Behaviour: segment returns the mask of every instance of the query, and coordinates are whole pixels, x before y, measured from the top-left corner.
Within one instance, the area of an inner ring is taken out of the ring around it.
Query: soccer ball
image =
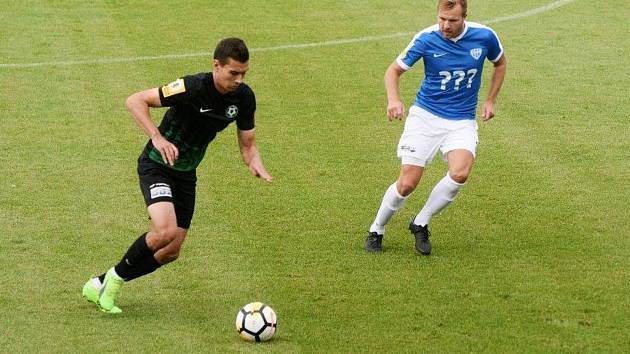
[[[274,310],[270,307],[260,302],[254,302],[246,305],[237,313],[236,320],[236,328],[241,338],[248,341],[254,341],[258,342],[262,341],[266,341],[272,338],[275,332],[277,320]]]

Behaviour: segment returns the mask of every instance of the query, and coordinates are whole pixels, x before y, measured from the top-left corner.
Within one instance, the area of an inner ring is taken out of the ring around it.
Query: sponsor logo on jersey
[[[172,197],[171,189],[169,185],[164,183],[157,183],[150,186],[150,191],[151,199],[155,199],[161,197]]]
[[[482,53],[482,49],[480,48],[473,48],[475,49],[471,49],[470,52],[471,56],[476,60],[477,60],[481,57]]]
[[[238,110],[237,106],[233,105],[229,105],[231,106],[227,107],[225,114],[227,118],[232,119],[234,119],[238,114]]]
[[[164,97],[167,97],[182,93],[186,91],[184,80],[180,78],[180,79],[177,80],[170,83],[169,84],[162,87],[162,92]]]

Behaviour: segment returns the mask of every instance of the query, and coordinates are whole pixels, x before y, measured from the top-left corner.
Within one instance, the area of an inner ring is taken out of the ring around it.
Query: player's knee
[[[172,241],[176,239],[177,235],[177,227],[163,227],[165,228],[160,228],[151,232],[151,242],[155,247],[152,248],[155,250],[160,249],[171,243]]]
[[[469,177],[470,171],[469,169],[460,169],[462,170],[449,171],[449,175],[451,179],[458,183],[465,183]]]
[[[417,185],[418,184],[413,181],[404,179],[400,181],[399,181],[397,185],[397,189],[399,194],[404,197],[408,196],[409,195],[414,191]]]

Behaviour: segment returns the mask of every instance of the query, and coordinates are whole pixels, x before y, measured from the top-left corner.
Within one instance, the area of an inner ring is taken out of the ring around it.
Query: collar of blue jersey
[[[465,35],[468,29],[468,26],[466,21],[464,21],[464,29],[460,35],[455,38],[450,38],[448,39],[456,43],[459,40]]]

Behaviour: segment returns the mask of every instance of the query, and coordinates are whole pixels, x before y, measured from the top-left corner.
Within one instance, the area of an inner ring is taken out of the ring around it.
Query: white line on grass
[[[508,21],[522,18],[534,15],[548,11],[568,4],[576,0],[559,0],[538,8],[535,8],[527,11],[504,17],[501,17],[481,22],[485,24],[489,24]]]
[[[152,56],[124,57],[114,58],[107,58],[80,60],[55,61],[28,63],[14,63],[0,64],[0,68],[25,68],[47,66],[63,66],[89,64],[102,64],[144,61],[170,59],[180,59],[198,57],[211,56],[213,52],[200,52],[198,53],[172,54]],[[317,47],[347,44],[351,43],[375,41],[391,38],[407,36],[415,34],[415,32],[399,32],[385,35],[358,37],[360,38],[343,39],[301,44],[290,44],[270,47],[254,48],[250,49],[251,52],[258,52]],[[545,12],[568,4],[576,0],[559,0],[546,5],[509,16],[501,17],[479,22],[486,24],[490,24],[508,21],[523,18]]]

